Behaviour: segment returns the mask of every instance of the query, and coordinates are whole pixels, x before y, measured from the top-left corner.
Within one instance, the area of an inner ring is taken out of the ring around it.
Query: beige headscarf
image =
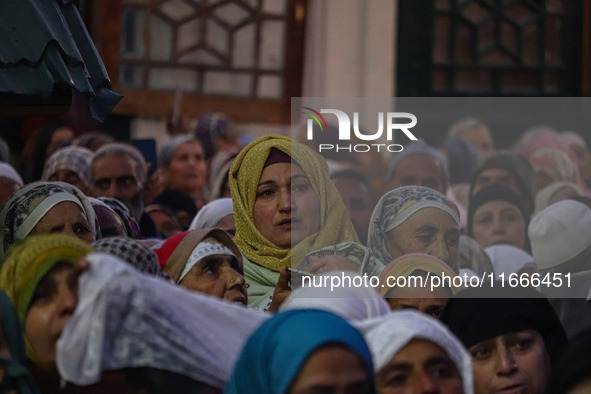
[[[286,137],[273,135],[267,135],[258,138],[245,147],[235,159],[230,169],[229,182],[233,201],[236,229],[234,240],[242,252],[249,260],[277,272],[282,267],[291,266],[292,259],[297,266],[307,253],[328,246],[349,241],[358,242],[357,236],[341,197],[330,178],[327,165],[323,158],[309,148]],[[274,147],[290,156],[305,172],[320,203],[321,226],[319,231],[307,237],[292,248],[281,248],[271,242],[262,235],[255,226],[253,215],[257,189],[261,174],[270,152]]]

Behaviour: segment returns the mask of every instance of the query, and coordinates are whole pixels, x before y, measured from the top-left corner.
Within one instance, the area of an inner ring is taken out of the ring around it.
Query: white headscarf
[[[228,215],[233,214],[232,198],[219,198],[221,199],[214,200],[203,206],[193,220],[189,228],[189,230],[213,228],[218,224],[221,219]]]
[[[536,266],[533,256],[532,256],[520,248],[511,245],[499,244],[490,246],[484,249],[489,257],[496,275],[504,273],[504,277],[507,282],[510,274],[517,273],[528,266],[535,267]]]
[[[336,276],[339,280],[346,276],[352,278],[357,277],[362,278],[354,272],[329,272],[315,278],[314,283],[324,283],[325,277],[327,286],[318,287],[308,286],[302,286],[293,291],[283,303],[280,308],[280,311],[299,309],[321,309],[335,314],[350,322],[362,320],[382,316],[391,312],[388,303],[378,294],[374,288],[368,287],[345,286],[342,280],[341,281],[341,286],[331,288],[331,277]]]
[[[9,163],[1,162],[0,163],[0,178],[7,178],[13,181],[20,187],[22,187],[24,183],[21,177],[17,171]]]
[[[441,347],[448,355],[454,363],[462,378],[464,394],[473,394],[473,385],[472,362],[471,358],[461,342],[440,322],[421,313],[413,311],[396,311],[381,317],[354,324],[362,332],[371,351],[376,373],[386,366],[395,355],[414,339],[422,339],[427,340]]]
[[[79,279],[79,299],[77,308],[61,335],[57,345],[57,365],[61,378],[78,385],[88,385],[99,381],[102,372],[130,367],[150,367],[178,373],[214,387],[223,389],[230,377],[233,366],[246,340],[269,316],[222,300],[176,286],[160,278],[144,274],[112,255],[96,253],[87,256],[91,266]]]

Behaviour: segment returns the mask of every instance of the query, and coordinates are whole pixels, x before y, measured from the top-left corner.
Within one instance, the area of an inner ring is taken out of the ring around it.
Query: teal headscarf
[[[5,374],[0,383],[0,392],[4,393],[15,389],[19,394],[37,393],[39,392],[31,376],[25,367],[26,363],[26,359],[25,346],[21,327],[16,310],[7,296],[3,291],[0,291],[0,322],[4,332],[5,338],[11,354],[11,358],[0,357],[0,369],[5,369]]]
[[[371,354],[361,334],[353,327],[343,319],[329,312],[309,309],[310,310],[296,310],[279,313],[259,327],[246,343],[234,368],[233,374],[225,390],[226,394],[252,393],[263,394],[285,394],[308,358],[315,350],[326,344],[341,344],[354,352],[362,359],[367,371],[371,386],[375,387]]]

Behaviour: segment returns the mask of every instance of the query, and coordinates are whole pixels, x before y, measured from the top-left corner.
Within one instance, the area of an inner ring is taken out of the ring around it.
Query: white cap
[[[577,201],[566,199],[553,204],[540,211],[530,222],[528,230],[534,260],[540,269],[546,269],[554,267],[569,261],[587,248],[591,243],[591,209],[584,204]]]
[[[0,162],[0,177],[7,178],[14,181],[14,182],[18,184],[19,187],[22,187],[24,183],[21,177],[15,169],[9,164],[4,162]]]

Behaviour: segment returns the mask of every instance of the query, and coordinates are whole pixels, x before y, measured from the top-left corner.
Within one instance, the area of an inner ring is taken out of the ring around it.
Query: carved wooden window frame
[[[224,112],[238,122],[251,122],[288,124],[290,120],[290,98],[301,96],[302,84],[305,17],[307,10],[307,0],[286,0],[288,9],[286,21],[285,37],[284,67],[282,71],[283,93],[279,99],[264,99],[249,97],[238,97],[200,94],[184,92],[180,112],[181,116],[193,118],[203,113],[218,111]],[[115,114],[152,117],[166,117],[170,115],[175,98],[175,91],[158,91],[149,89],[124,87],[118,84],[120,57],[121,30],[123,5],[125,0],[96,0],[92,4],[92,24],[95,37],[95,42],[112,82],[113,90],[125,96],[112,112]],[[262,2],[258,0],[259,12]],[[256,69],[253,73],[264,72]],[[231,3],[223,0],[219,3]],[[158,4],[160,0],[152,0]],[[262,16],[257,12],[257,18]],[[260,39],[259,33],[256,39]]]

